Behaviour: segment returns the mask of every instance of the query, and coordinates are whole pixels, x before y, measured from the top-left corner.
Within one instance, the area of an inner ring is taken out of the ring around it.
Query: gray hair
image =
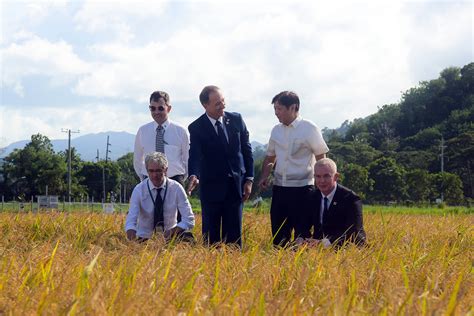
[[[158,164],[160,167],[167,168],[168,166],[168,162],[166,157],[163,153],[159,152],[154,152],[147,154],[145,158],[145,165],[147,170],[150,162],[154,162]]]
[[[319,160],[318,159],[315,165],[315,169],[318,166],[329,166],[330,169],[335,173],[337,173],[337,166],[335,162],[332,159],[328,158],[323,158]]]

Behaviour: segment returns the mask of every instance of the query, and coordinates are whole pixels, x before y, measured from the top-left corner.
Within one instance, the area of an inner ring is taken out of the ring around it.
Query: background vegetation
[[[342,183],[356,191],[369,203],[384,203],[391,202],[411,204],[421,204],[432,203],[442,195],[446,203],[456,205],[471,204],[474,194],[473,172],[474,146],[474,62],[461,68],[451,67],[442,71],[439,78],[423,82],[403,93],[399,103],[382,105],[376,113],[367,117],[344,122],[339,129],[323,129],[324,135],[330,148],[329,157],[336,160],[342,174]],[[48,186],[48,194],[67,196],[67,152],[55,153],[48,138],[39,134],[31,136],[31,143],[7,156],[2,171],[4,181],[0,181],[0,190],[7,200],[19,197],[29,201],[32,196],[45,193]],[[115,161],[86,162],[72,148],[72,196],[76,201],[94,198],[94,201],[101,201],[103,196],[102,172],[105,174],[106,200],[110,200],[112,193],[120,200],[128,200],[132,189],[138,180],[133,169],[133,154],[129,153]],[[259,147],[254,149],[256,179],[258,183],[265,148]],[[271,191],[260,192],[255,186],[253,196],[271,197]],[[444,170],[440,169],[441,146],[444,152]]]

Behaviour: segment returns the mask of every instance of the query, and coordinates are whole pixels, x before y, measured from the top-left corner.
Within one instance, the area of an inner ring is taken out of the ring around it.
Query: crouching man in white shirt
[[[145,166],[147,171],[148,177],[139,183],[134,189],[130,201],[130,206],[125,225],[125,231],[129,240],[134,240],[145,241],[153,236],[153,232],[163,233],[166,240],[179,239],[187,241],[194,241],[193,234],[189,231],[195,226],[195,218],[183,187],[177,182],[167,177],[168,162],[164,153],[154,152],[146,155],[145,160]],[[177,217],[178,209],[181,215],[181,221],[177,223]]]

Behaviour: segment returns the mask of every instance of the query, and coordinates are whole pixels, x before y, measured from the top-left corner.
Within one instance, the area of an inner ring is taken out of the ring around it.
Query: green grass
[[[364,213],[374,214],[378,213],[395,214],[430,214],[437,215],[460,214],[474,214],[474,207],[460,206],[444,206],[440,207],[435,205],[427,206],[414,206],[392,205],[364,205]],[[88,211],[101,213],[103,208],[101,203],[82,203],[78,202],[69,204],[60,201],[58,211],[79,212]],[[23,208],[21,208],[21,204],[17,202],[6,202],[0,204],[0,212],[20,212],[37,211],[38,207],[37,203],[23,203]],[[269,213],[271,203],[271,199],[265,199],[257,206],[252,205],[251,201],[244,204],[244,211],[259,214]],[[198,214],[201,212],[200,200],[191,196],[190,201],[193,211]],[[117,203],[114,206],[115,211],[119,213],[127,213],[129,205],[124,203],[121,204]]]

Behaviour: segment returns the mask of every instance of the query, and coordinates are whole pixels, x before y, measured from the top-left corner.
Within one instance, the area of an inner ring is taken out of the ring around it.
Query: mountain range
[[[116,160],[122,156],[130,152],[133,152],[134,146],[135,135],[124,131],[120,132],[112,131],[107,132],[93,133],[80,136],[71,139],[71,147],[74,147],[79,154],[82,160],[87,161],[96,161],[98,153],[100,160],[105,159],[105,154],[107,146],[107,136],[109,136],[109,158],[112,160]],[[22,149],[31,140],[22,140],[13,143],[5,147],[0,149],[0,158],[3,158],[7,156],[16,149]],[[52,145],[55,152],[63,151],[67,149],[68,145],[68,139],[58,139],[56,140],[51,140]],[[252,144],[252,148],[256,148],[264,145],[255,141]]]

